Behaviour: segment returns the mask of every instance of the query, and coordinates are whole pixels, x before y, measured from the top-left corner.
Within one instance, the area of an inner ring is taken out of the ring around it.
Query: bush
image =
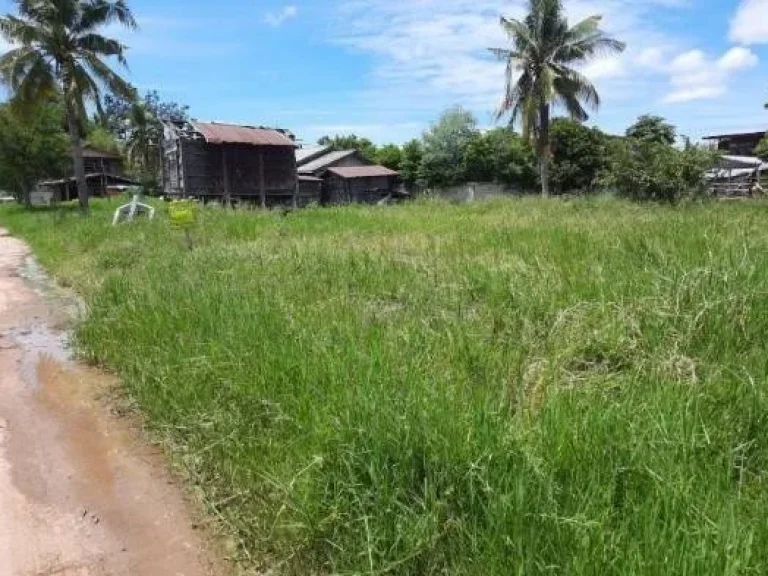
[[[638,201],[656,201],[675,202],[683,198],[701,196],[706,193],[705,172],[714,165],[714,153],[694,146],[679,150],[665,144],[646,140],[625,139],[612,143],[609,165],[601,178],[602,184],[619,196]]]
[[[598,176],[605,168],[608,160],[607,155],[608,136],[596,128],[590,128],[578,122],[565,118],[557,118],[552,123],[550,141],[553,155],[550,175],[552,188],[558,193],[575,192],[591,192],[597,183]]]

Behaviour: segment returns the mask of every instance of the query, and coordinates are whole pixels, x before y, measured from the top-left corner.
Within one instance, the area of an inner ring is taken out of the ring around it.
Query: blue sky
[[[520,16],[524,0],[196,0],[134,0],[130,2],[141,28],[133,34],[115,27],[108,31],[130,46],[128,78],[142,90],[156,89],[165,97],[188,104],[195,118],[287,127],[308,143],[325,133],[359,133],[379,142],[401,142],[422,132],[446,107],[457,104],[474,111],[481,125],[490,125],[503,87],[503,69],[484,49],[505,44],[498,22],[499,15]],[[571,21],[596,13],[604,16],[604,29],[628,43],[628,50],[620,57],[598,61],[585,68],[600,90],[604,102],[591,121],[606,130],[620,133],[640,114],[648,112],[663,115],[679,126],[681,133],[697,138],[710,132],[768,129],[768,113],[762,107],[768,99],[768,0],[564,0]],[[0,0],[0,6],[10,8],[9,0]]]

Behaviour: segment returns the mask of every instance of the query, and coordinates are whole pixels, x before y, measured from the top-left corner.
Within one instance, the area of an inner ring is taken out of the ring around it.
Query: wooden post
[[[222,145],[222,168],[223,190],[223,203],[226,207],[230,205],[230,198],[229,179],[226,160],[226,145]]]
[[[294,152],[293,157],[294,161],[293,163],[295,180],[294,185],[294,189],[292,201],[292,206],[294,210],[298,208],[298,200],[300,192],[300,184],[297,165],[296,160],[296,156]]]
[[[260,202],[261,208],[266,208],[266,191],[265,186],[264,163],[264,158],[263,149],[259,148],[259,190]]]

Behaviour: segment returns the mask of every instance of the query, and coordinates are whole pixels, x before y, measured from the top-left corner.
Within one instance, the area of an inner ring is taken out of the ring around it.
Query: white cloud
[[[732,41],[745,44],[749,44],[768,43],[768,0],[742,0],[737,10],[730,23],[730,37]]]
[[[499,103],[503,91],[504,65],[494,60],[486,48],[507,46],[508,42],[499,24],[499,16],[520,17],[524,12],[527,0],[345,0],[341,7],[337,25],[331,32],[335,42],[372,57],[373,66],[369,75],[369,88],[360,95],[360,106],[396,108],[407,114],[430,111],[432,115],[446,106],[460,104],[476,112],[481,122],[491,121],[493,111]],[[626,54],[592,61],[582,71],[598,85],[605,107],[617,105],[617,101],[635,98],[639,89],[649,75],[659,75],[658,71],[642,67],[635,61],[655,46],[676,46],[674,39],[669,38],[657,24],[658,10],[679,5],[687,0],[566,0],[565,4],[571,24],[591,14],[603,14],[602,27],[611,35],[628,43]]]
[[[296,6],[292,5],[287,5],[280,11],[276,13],[270,13],[266,14],[264,21],[271,26],[278,27],[288,20],[294,18],[298,15],[298,10]]]
[[[758,65],[758,58],[755,53],[745,47],[734,47],[715,60],[709,57],[702,50],[691,50],[681,53],[671,60],[668,69],[670,76],[671,90],[664,98],[665,103],[680,103],[720,97],[727,92],[727,87],[732,76],[742,71]]]

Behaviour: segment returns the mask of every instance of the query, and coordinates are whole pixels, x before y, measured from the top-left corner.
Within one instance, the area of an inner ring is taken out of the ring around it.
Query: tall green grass
[[[192,252],[164,218],[111,228],[106,206],[98,204],[91,219],[2,208],[0,222],[29,240],[49,271],[84,294],[90,311],[77,330],[78,347],[88,359],[117,371],[153,429],[170,444],[212,506],[241,540],[245,561],[286,574],[390,574],[735,575],[768,573],[768,204],[692,205],[680,207],[640,206],[598,199],[567,202],[530,199],[455,206],[429,203],[387,208],[356,207],[303,211],[287,215],[203,210]]]

